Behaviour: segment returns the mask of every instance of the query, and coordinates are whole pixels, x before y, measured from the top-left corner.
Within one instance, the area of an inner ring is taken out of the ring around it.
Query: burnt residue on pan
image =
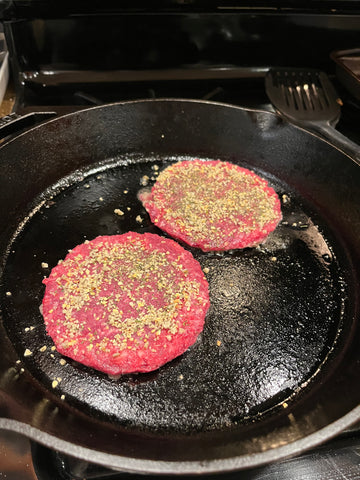
[[[153,184],[159,171],[172,161],[185,159],[178,157],[173,159],[150,158],[127,161],[122,160],[106,163],[95,171],[74,177],[44,196],[40,207],[24,223],[10,247],[4,273],[3,294],[3,317],[6,330],[18,353],[20,361],[34,377],[58,398],[87,414],[127,427],[152,431],[159,430],[183,433],[232,428],[239,423],[253,420],[284,402],[288,402],[311,381],[330,355],[342,326],[346,288],[336,257],[337,247],[326,226],[287,186],[272,178],[268,179],[282,200],[283,221],[262,246],[220,253],[206,253],[188,247],[199,261],[209,281],[211,305],[203,332],[196,342],[185,354],[152,373],[125,376],[115,379],[60,356],[46,333],[39,307],[44,293],[43,279],[71,247],[100,235],[120,234],[129,231],[163,233],[152,225],[138,197],[139,189]]]

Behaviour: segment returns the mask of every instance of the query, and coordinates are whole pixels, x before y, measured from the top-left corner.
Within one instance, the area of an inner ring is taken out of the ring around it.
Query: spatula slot
[[[317,70],[308,70],[280,68],[281,69],[271,69],[266,76],[266,88],[269,98],[278,110],[293,120],[320,121],[328,120],[332,121],[340,116],[340,107],[336,100],[337,96],[335,91],[325,73]]]

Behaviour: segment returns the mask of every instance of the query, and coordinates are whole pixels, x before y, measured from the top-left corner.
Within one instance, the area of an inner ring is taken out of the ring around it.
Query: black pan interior
[[[5,303],[4,324],[12,342],[27,368],[41,384],[82,411],[132,428],[156,431],[163,430],[180,433],[231,428],[241,422],[248,421],[292,397],[316,372],[327,357],[343,324],[345,286],[336,257],[336,248],[326,236],[326,225],[307,208],[290,188],[274,178],[269,179],[282,200],[283,221],[261,247],[220,253],[203,253],[197,249],[190,249],[207,273],[210,289],[211,306],[202,335],[188,352],[156,371],[148,374],[126,375],[116,380],[63,357],[54,350],[52,340],[47,336],[39,309],[44,291],[42,280],[65,254],[77,244],[100,235],[109,235],[135,231],[162,234],[152,223],[137,197],[145,182],[150,187],[163,167],[180,158],[143,158],[114,161],[72,183],[70,177],[58,193],[49,191],[42,204],[30,217],[12,243],[4,275],[4,289],[9,293]],[[120,217],[113,211],[118,208],[126,213]]]
[[[304,438],[342,418],[359,404],[358,370],[359,354],[358,302],[360,235],[359,206],[352,200],[360,195],[360,168],[325,142],[285,123],[275,115],[204,102],[166,101],[135,102],[95,108],[51,121],[2,146],[0,157],[6,175],[0,180],[1,224],[6,226],[0,233],[2,275],[0,285],[2,313],[0,402],[1,416],[15,419],[51,435],[46,441],[71,453],[71,444],[113,455],[106,458],[107,465],[129,468],[124,459],[158,460],[152,471],[160,470],[159,461],[204,461],[189,470],[193,472],[232,468],[234,457],[244,466],[254,463],[254,456]],[[42,280],[73,246],[98,235],[122,233],[131,230],[164,234],[153,226],[137,197],[146,177],[152,185],[157,172],[172,162],[191,157],[220,158],[253,169],[272,184],[282,200],[283,221],[261,247],[217,254],[190,249],[206,271],[210,286],[211,304],[203,334],[185,354],[152,373],[112,378],[68,360],[64,364],[46,334],[39,309],[44,291]],[[126,213],[120,217],[113,212],[118,207]],[[70,442],[65,446],[56,442],[56,438]],[[134,468],[150,470],[149,463]],[[213,467],[211,461],[223,461]]]

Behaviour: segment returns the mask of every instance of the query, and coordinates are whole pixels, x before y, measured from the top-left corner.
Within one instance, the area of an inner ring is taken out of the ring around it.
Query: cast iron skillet
[[[277,115],[209,102],[173,100],[151,100],[101,106],[51,120],[20,135],[0,147],[0,227],[1,291],[0,428],[18,431],[57,450],[110,467],[135,472],[190,474],[222,472],[258,465],[298,453],[332,437],[360,418],[359,398],[360,332],[359,324],[360,166],[324,141],[282,121]],[[137,196],[144,183],[151,187],[159,170],[174,161],[195,157],[227,160],[252,169],[273,184],[282,201],[283,222],[261,247],[217,254],[190,249],[208,273],[211,301],[204,331],[194,346],[183,355],[153,373],[112,378],[59,356],[46,334],[39,309],[44,291],[42,280],[71,247],[97,235],[122,233],[131,230],[164,234],[152,225]],[[113,213],[117,207],[126,212],[122,218]]]

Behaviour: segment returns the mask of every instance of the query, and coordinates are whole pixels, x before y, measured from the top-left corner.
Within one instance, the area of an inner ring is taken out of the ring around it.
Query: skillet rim
[[[258,453],[244,455],[223,459],[217,459],[194,461],[171,461],[140,459],[111,454],[73,444],[31,426],[15,420],[0,418],[0,428],[22,434],[31,439],[49,448],[49,442],[52,448],[62,453],[96,464],[123,472],[136,474],[140,473],[156,475],[204,475],[225,473],[263,466],[267,464],[300,455],[306,451],[322,444],[325,440],[329,441],[358,421],[360,417],[360,405],[338,420],[311,434],[288,444]]]
[[[360,166],[359,162],[347,153],[342,151],[339,147],[333,144],[330,140],[323,137],[317,133],[291,122],[286,118],[281,115],[278,111],[255,108],[245,107],[228,103],[201,99],[169,97],[160,98],[148,99],[150,98],[123,101],[101,104],[103,105],[96,105],[86,108],[54,117],[43,121],[37,125],[33,126],[18,134],[14,134],[14,136],[4,141],[0,146],[0,151],[7,145],[11,143],[18,138],[42,127],[43,126],[56,121],[60,119],[80,114],[83,112],[91,111],[108,107],[142,103],[151,103],[168,102],[206,104],[217,106],[222,106],[233,109],[249,112],[269,114],[280,119],[285,123],[290,125],[295,128],[305,132],[324,142],[352,160],[356,164]],[[0,140],[1,138],[1,130],[0,132]]]

